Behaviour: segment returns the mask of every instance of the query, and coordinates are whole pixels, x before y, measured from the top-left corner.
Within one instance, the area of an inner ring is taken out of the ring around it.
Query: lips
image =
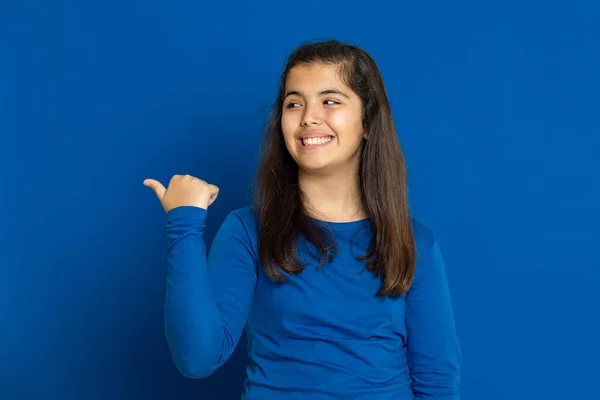
[[[333,136],[331,133],[323,131],[311,130],[310,131],[306,130],[308,131],[303,131],[297,134],[297,138],[302,139],[318,137],[329,137]]]
[[[298,139],[299,147],[301,151],[317,150],[323,148],[327,146],[334,140],[334,136],[317,136],[319,137],[314,137],[303,139]]]
[[[324,139],[333,137],[333,135],[328,132],[322,131],[305,131],[298,134],[297,135],[298,140],[303,141],[307,139],[311,139],[320,138]]]
[[[310,146],[323,145],[328,143],[334,138],[331,136],[315,136],[317,137],[302,138],[300,139],[301,143],[304,147]]]

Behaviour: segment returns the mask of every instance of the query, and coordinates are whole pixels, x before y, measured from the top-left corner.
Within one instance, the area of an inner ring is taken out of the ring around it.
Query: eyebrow
[[[346,94],[336,89],[326,89],[319,92],[319,96],[321,96],[331,94],[335,94],[340,95],[344,97],[349,98]],[[294,95],[303,96],[302,92],[294,90],[293,90],[286,92],[284,98],[286,98],[289,96]]]

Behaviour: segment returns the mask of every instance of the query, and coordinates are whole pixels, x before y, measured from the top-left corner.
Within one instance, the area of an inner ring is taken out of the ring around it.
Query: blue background
[[[361,45],[376,58],[384,76],[409,167],[410,198],[415,215],[436,231],[446,262],[464,360],[462,392],[463,400],[592,399],[600,392],[599,302],[595,293],[600,285],[599,204],[600,8],[595,1],[416,2],[225,1],[209,2],[174,0],[167,2],[116,1],[90,2],[61,0],[53,2],[7,1],[0,3],[0,116],[2,185],[0,311],[0,399],[237,399],[241,391],[245,358],[243,343],[225,366],[206,380],[196,381],[181,377],[170,359],[162,328],[166,253],[164,213],[153,193],[141,183],[148,176],[167,184],[172,174],[192,174],[221,187],[220,197],[208,212],[208,242],[229,210],[247,205],[267,110],[275,98],[278,76],[290,51],[305,40],[336,38]]]

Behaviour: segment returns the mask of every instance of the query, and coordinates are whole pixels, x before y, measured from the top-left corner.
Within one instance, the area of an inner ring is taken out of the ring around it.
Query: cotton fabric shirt
[[[248,362],[242,400],[297,399],[306,400],[337,399],[401,400],[416,399],[459,400],[461,353],[457,337],[444,263],[432,230],[417,219],[411,218],[417,246],[417,263],[414,280],[408,293],[398,298],[374,296],[381,285],[381,278],[366,270],[365,262],[356,258],[367,251],[372,234],[369,220],[338,223],[320,221],[334,236],[338,252],[333,261],[317,269],[317,260],[310,254],[311,245],[302,240],[298,248],[300,258],[308,263],[300,274],[287,276],[285,283],[274,283],[263,273],[258,260],[258,231],[256,219],[250,206],[229,213],[215,236],[208,254],[204,238],[206,209],[184,205],[167,212],[168,263],[165,314],[166,334],[174,361],[181,373],[190,378],[202,378],[211,374],[229,359],[245,329],[248,340]]]

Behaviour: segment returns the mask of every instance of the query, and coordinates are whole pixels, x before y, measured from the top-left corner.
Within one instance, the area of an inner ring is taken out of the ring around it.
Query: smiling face
[[[285,88],[285,97],[283,103],[281,125],[287,149],[300,168],[305,171],[328,170],[342,168],[349,171],[358,171],[361,143],[366,136],[362,123],[362,104],[360,98],[338,78],[339,66],[318,63],[309,65],[299,65],[292,68],[287,76]]]

